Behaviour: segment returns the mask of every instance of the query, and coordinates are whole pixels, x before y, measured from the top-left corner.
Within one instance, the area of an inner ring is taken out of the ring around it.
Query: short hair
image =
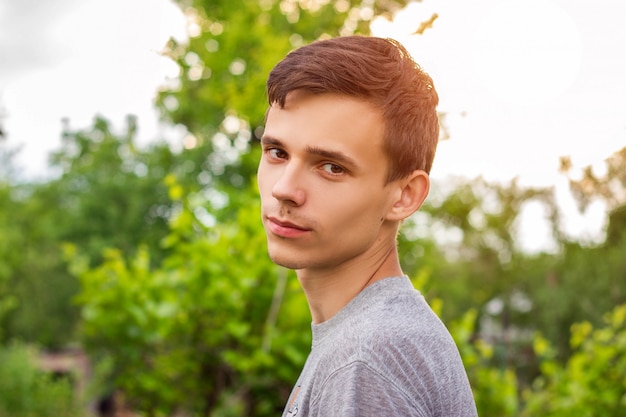
[[[270,71],[267,83],[267,94],[270,105],[278,104],[282,108],[289,92],[302,89],[316,94],[335,93],[363,99],[371,103],[381,111],[384,123],[384,150],[390,162],[390,168],[386,178],[386,183],[409,176],[416,168],[430,173],[439,137],[439,123],[436,109],[438,97],[431,78],[413,59],[407,50],[397,40],[366,36],[355,35],[315,41],[292,51]]]

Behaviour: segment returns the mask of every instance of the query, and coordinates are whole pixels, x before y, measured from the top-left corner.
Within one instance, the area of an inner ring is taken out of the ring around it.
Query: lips
[[[307,228],[288,221],[281,220],[274,217],[267,217],[269,231],[278,236],[292,238],[301,236],[307,233],[311,230]]]

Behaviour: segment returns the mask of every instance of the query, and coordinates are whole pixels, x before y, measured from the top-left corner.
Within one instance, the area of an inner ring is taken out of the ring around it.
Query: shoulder
[[[415,290],[398,292],[390,296],[373,299],[369,307],[358,312],[345,322],[344,337],[354,340],[358,345],[365,347],[370,346],[375,348],[374,352],[394,355],[411,350],[415,354],[433,354],[441,352],[447,349],[457,350],[449,332],[439,317],[435,314],[421,294]]]
[[[446,415],[431,412],[434,410],[447,410],[455,404],[472,402],[471,392],[464,367],[457,348],[448,330],[417,291],[400,293],[371,303],[369,307],[354,314],[336,334],[335,342],[322,360],[328,367],[323,390],[330,395],[337,395],[341,393],[340,387],[351,387],[366,396],[368,392],[382,393],[380,400],[384,405],[399,404],[416,410],[411,415]]]
[[[389,415],[391,410],[401,410],[399,415],[416,416],[475,416],[476,412],[469,383],[458,350],[447,329],[419,293],[400,280],[392,280],[370,289],[329,323],[315,330],[322,330],[323,336],[315,343],[299,382],[302,387],[301,400],[304,407],[311,406],[311,416]]]
[[[359,350],[353,354],[366,362],[374,369],[390,378],[395,378],[401,386],[414,385],[416,380],[431,386],[437,386],[444,382],[447,374],[465,374],[458,349],[448,330],[420,295],[403,294],[377,310],[372,311],[368,317],[360,317],[365,324],[361,331],[346,338],[353,341],[354,347]]]

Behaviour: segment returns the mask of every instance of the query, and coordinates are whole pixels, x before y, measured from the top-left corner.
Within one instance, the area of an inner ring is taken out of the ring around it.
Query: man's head
[[[417,67],[406,51],[395,42],[376,38],[348,37],[314,43],[291,53],[275,67],[268,80],[269,108],[261,144],[263,149],[258,171],[258,182],[270,257],[277,263],[305,274],[315,271],[336,272],[337,268],[345,271],[377,264],[395,249],[398,225],[419,208],[428,194],[429,184],[428,174],[437,142],[438,124],[435,108],[437,100],[430,78]]]
[[[381,111],[384,123],[384,149],[390,163],[386,178],[387,182],[406,177],[416,170],[430,172],[438,140],[439,126],[436,110],[438,99],[432,80],[413,60],[405,48],[395,40],[360,36],[349,36],[313,42],[288,54],[271,72],[267,84],[268,98],[270,105],[284,106],[288,93],[298,90],[305,90],[314,94],[337,94],[365,100]]]

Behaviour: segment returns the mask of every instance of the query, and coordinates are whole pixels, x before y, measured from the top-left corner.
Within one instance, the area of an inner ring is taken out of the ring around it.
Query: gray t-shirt
[[[311,351],[283,414],[284,417],[383,416],[454,417],[476,417],[477,413],[470,386],[457,348],[448,331],[407,277],[393,277],[378,281],[366,288],[332,318],[320,324],[312,325],[313,339]]]

